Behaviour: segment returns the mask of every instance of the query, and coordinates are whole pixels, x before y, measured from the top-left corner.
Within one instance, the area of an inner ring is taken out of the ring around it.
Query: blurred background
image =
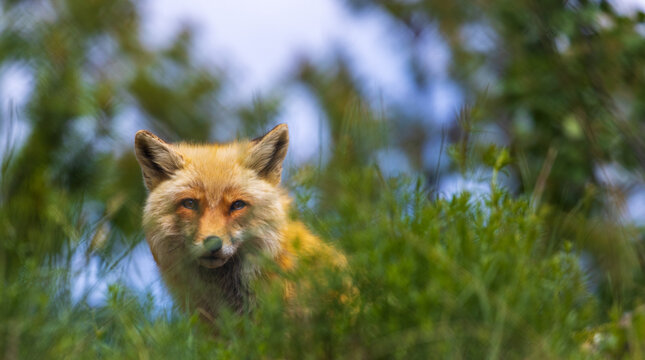
[[[14,339],[39,335],[40,325],[81,312],[96,332],[107,331],[95,322],[97,311],[108,311],[119,286],[135,293],[129,301],[149,304],[146,321],[173,310],[141,232],[140,215],[146,194],[133,151],[134,132],[147,128],[168,141],[222,141],[261,135],[277,123],[288,123],[291,141],[283,179],[305,221],[331,242],[346,237],[348,242],[340,244],[360,266],[370,266],[379,241],[342,222],[359,221],[362,208],[347,208],[348,204],[374,205],[368,223],[388,214],[387,196],[402,202],[401,229],[423,219],[419,232],[438,223],[452,226],[448,217],[425,218],[410,209],[409,197],[420,196],[429,208],[468,193],[470,204],[482,204],[481,213],[461,212],[485,219],[455,237],[467,239],[467,234],[489,231],[492,239],[505,234],[488,215],[496,214],[490,203],[500,191],[512,201],[524,202],[527,209],[506,215],[510,224],[520,224],[515,215],[541,224],[532,233],[541,245],[525,249],[530,259],[570,253],[585,301],[594,304],[593,314],[577,328],[612,339],[606,346],[580,335],[577,350],[587,346],[593,354],[638,357],[645,334],[645,321],[630,333],[621,325],[625,315],[637,314],[644,297],[645,145],[645,1],[547,0],[421,1],[385,0],[250,1],[4,0],[0,12],[0,259],[3,305],[0,347],[6,358],[28,354]],[[528,354],[563,354],[564,345],[555,347]],[[407,180],[406,185],[382,188],[375,179],[388,183]],[[351,194],[357,185],[369,188],[373,193]],[[483,330],[500,319],[484,316]],[[34,293],[25,291],[41,281],[46,285]],[[488,266],[485,258],[473,257],[473,264]],[[33,313],[43,314],[38,323],[27,320]],[[66,348],[54,339],[47,349]],[[523,227],[512,238],[524,239]],[[488,352],[489,357],[500,356],[499,350]],[[447,353],[461,358],[469,353]],[[403,331],[392,323],[390,331]]]

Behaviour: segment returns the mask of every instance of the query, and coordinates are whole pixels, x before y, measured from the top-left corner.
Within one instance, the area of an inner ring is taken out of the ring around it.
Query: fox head
[[[135,153],[142,170],[145,185],[150,192],[144,210],[143,222],[146,236],[155,260],[162,269],[178,266],[178,262],[194,264],[211,269],[220,268],[234,256],[242,256],[245,252],[258,251],[274,254],[280,249],[280,229],[284,226],[288,199],[279,186],[283,164],[288,144],[288,128],[283,123],[261,137],[253,140],[221,144],[200,145],[184,143],[169,144],[165,142],[150,132],[142,130],[135,135]]]

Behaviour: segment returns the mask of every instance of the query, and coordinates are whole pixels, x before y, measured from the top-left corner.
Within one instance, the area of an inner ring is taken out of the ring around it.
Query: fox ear
[[[280,182],[283,162],[286,156],[289,139],[288,134],[288,128],[286,124],[280,124],[263,136],[252,140],[250,146],[246,160],[246,166],[251,169],[255,170],[260,176],[273,184],[277,184]]]
[[[158,184],[167,179],[177,170],[182,168],[184,164],[183,156],[171,148],[171,146],[150,132],[145,130],[139,130],[135,136],[135,154],[142,170],[145,184],[148,190],[153,190]]]

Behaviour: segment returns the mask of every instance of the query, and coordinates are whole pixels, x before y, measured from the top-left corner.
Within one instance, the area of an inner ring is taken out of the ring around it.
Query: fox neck
[[[217,268],[211,269],[200,266],[195,263],[185,264],[185,266],[193,267],[192,272],[188,269],[180,272],[174,282],[179,285],[178,288],[185,288],[189,296],[189,309],[201,308],[212,315],[217,314],[218,308],[223,305],[238,313],[244,313],[253,307],[254,295],[251,289],[251,283],[256,279],[269,277],[268,271],[262,267],[260,257],[265,256],[274,257],[278,260],[284,257],[284,248],[270,253],[265,252],[258,254],[258,248],[242,248],[223,265]],[[196,267],[197,276],[194,277]],[[179,296],[184,291],[180,291]]]
[[[210,269],[198,266],[198,275],[200,280],[206,284],[206,288],[211,288],[219,296],[220,300],[237,313],[242,313],[248,310],[253,299],[249,287],[250,280],[243,274],[243,260],[239,255],[235,255],[220,267],[214,269]],[[210,306],[214,299],[205,298],[205,303],[210,304],[205,306]],[[213,295],[209,290],[204,296],[209,297]],[[207,309],[212,313],[217,309]]]

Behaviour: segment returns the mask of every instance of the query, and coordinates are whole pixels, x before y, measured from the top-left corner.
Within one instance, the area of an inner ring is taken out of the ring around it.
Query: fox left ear
[[[283,162],[286,156],[289,139],[288,134],[288,128],[286,124],[280,124],[263,136],[252,140],[248,152],[245,162],[247,167],[254,170],[263,178],[274,185],[280,183]]]

